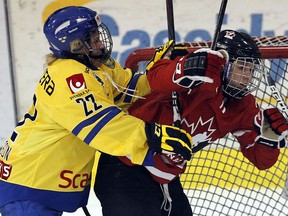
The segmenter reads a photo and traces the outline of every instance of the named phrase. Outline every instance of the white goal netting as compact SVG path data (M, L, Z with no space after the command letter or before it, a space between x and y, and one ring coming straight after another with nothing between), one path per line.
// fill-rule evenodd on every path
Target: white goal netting
M260 171L256 168L245 158L239 150L239 144L231 135L221 139L195 154L189 163L185 173L180 177L185 191L189 199L194 215L232 216L236 215L247 216L272 216L288 216L288 200L284 199L281 195L285 183L288 159L288 149L282 149L278 161L273 167L268 170ZM279 36L275 37L253 37L258 44L268 70L278 89L287 103L288 87L288 74L287 70L288 48L288 37L284 36ZM152 58L155 48L148 48L134 51L127 59L125 66L139 71L144 70L147 62ZM264 108L268 106L278 106L277 101L271 96L271 92L264 79L261 84L255 95L260 106ZM196 43L186 43L190 51L210 46L210 42L198 42Z

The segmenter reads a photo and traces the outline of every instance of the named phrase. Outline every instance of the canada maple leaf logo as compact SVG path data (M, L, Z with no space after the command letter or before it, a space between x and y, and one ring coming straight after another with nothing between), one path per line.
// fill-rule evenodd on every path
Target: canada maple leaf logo
M200 143L206 142L210 142L212 138L211 136L216 129L214 129L213 130L212 125L214 118L215 117L212 117L206 121L203 121L201 115L196 123L189 123L184 117L183 122L188 126L186 127L191 128L190 134L193 136L193 144L196 145Z

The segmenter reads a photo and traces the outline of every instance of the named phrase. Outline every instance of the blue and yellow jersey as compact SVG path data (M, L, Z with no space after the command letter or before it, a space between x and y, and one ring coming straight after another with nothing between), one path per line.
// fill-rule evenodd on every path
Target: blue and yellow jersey
M96 150L117 156L129 156L134 164L142 164L148 150L144 128L146 124L141 120L129 115L124 110L137 99L135 95L142 96L151 91L145 75L134 73L129 69L123 69L116 61L113 69L103 65L95 71L74 60L63 60L59 59L46 69L36 88L32 106L17 125L11 136L0 153L0 206L12 201L30 199L44 204L54 209L62 211L75 211L78 207L83 206L87 203L90 185L92 167Z

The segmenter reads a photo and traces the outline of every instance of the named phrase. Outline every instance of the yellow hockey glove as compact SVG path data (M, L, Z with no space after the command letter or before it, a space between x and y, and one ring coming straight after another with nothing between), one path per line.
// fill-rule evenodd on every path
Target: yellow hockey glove
M190 134L189 134L184 130L173 126L167 125L162 125L155 123L146 123L145 130L147 138L147 142L150 149L158 153L168 152L173 153L179 154L181 156L186 160L190 160L192 155L192 138Z
M153 58L150 60L146 67L146 72L148 72L150 68L154 65L154 63L160 59L165 58L166 58L170 59L170 55L173 48L174 40L170 40L163 46L158 47L156 50L155 50Z

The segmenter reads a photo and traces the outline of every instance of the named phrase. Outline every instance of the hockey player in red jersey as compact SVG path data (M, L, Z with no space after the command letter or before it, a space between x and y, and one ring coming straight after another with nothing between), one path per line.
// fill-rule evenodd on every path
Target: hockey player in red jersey
M162 124L173 124L173 107L171 99L172 90L177 92L180 107L181 121L181 127L193 136L194 146L192 150L194 154L206 146L230 133L239 141L242 154L260 170L267 169L274 165L277 160L281 148L287 146L286 136L288 132L287 122L277 108L260 109L254 97L251 93L258 88L264 71L264 67L258 47L252 38L248 34L229 30L225 30L220 33L216 52L209 49L200 49L193 53L187 53L182 56L169 56L168 50L172 46L170 41L164 48L156 50L154 57L149 64L148 79L153 92L145 96L146 100L137 100L129 109L129 113L146 121L151 122L155 121ZM131 166L121 164L117 158L104 155L100 159L96 178L95 191L102 204L104 216L113 216L117 210L117 215L135 215L139 216L150 215L191 216L192 212L189 202L183 191L178 175L184 172L185 165L181 167L178 163L173 163L173 157L168 166L169 157L165 156L161 157L167 161L158 158L154 160L154 170L146 169L140 166L134 166L125 158L120 159ZM171 205L169 211L165 211L165 202ZM113 173L111 167L117 165L118 172ZM161 52L162 60L154 59ZM173 180L168 183L168 188L164 187L171 176ZM159 181L163 192L154 179ZM113 185L112 188L104 188L105 183L107 187Z

